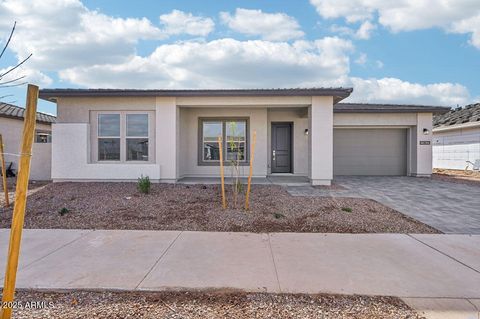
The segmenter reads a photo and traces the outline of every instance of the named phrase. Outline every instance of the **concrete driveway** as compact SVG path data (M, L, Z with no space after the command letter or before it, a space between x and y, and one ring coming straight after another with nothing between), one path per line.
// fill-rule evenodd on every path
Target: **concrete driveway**
M458 234L480 234L480 186L471 185L442 181L426 178L402 177L385 177L339 177L334 179L336 183L346 188L346 190L329 190L307 186L303 187L288 187L289 193L295 196L317 196L350 197L370 198L436 228L445 233Z

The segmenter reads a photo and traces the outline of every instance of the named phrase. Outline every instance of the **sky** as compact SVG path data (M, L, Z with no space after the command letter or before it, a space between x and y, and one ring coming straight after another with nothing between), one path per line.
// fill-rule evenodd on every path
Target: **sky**
M26 80L43 88L136 88L157 89L180 88L274 88L297 87L353 87L355 92L344 102L397 103L454 106L480 102L480 0L262 0L226 1L210 0L116 1L44 0L40 1L0 0L0 44L4 44L15 20L18 26L6 53L0 60L0 73L29 55L34 54L22 67L1 79L0 83L19 76L26 76ZM0 96L10 95L0 101L24 106L26 86L0 88ZM40 100L38 111L55 114L55 104Z

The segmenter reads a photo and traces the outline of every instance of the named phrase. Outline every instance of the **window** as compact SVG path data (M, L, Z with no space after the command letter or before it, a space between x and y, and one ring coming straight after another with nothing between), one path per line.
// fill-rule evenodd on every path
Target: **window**
M247 163L246 162L248 158L247 149L247 140L248 124L246 119L200 119L199 124L199 139L200 143L199 148L199 165L218 165L220 158L219 152L218 137L222 135L223 143L223 151L224 161L237 160Z
M127 156L126 154L127 161L148 161L148 114L127 114L126 117L127 130L126 137L126 148Z
M36 130L35 133L35 143L51 143L52 141L52 135L50 131L46 131Z
M98 161L120 161L120 114L99 114L98 119Z
M147 162L152 160L152 151L149 146L154 135L151 126L153 116L153 112L93 112L96 116L96 142L97 146L96 151L92 156L94 161L141 162Z

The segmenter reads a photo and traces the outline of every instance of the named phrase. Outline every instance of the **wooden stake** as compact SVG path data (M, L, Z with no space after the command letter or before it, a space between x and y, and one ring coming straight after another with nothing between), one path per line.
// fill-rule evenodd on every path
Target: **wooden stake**
M21 238L23 228L30 171L31 156L36 120L36 112L39 87L28 84L25 116L22 141L21 152L15 195L15 199L10 236L7 264L6 264L2 304L13 302L14 298L16 279L20 249ZM12 308L5 307L1 311L1 319L11 319Z
M1 162L3 183L3 188L5 196L5 207L9 207L9 198L7 182L6 169L6 167L4 155L4 148L2 136L0 133L0 160Z
M225 187L224 180L224 173L223 158L223 154L222 137L220 136L218 137L219 151L220 169L221 179L222 199L222 205L223 209L226 209Z
M256 139L256 131L253 132L253 137L251 149L250 164L250 165L247 190L245 204L245 210L249 210L249 197L251 189L251 181L253 173L253 165L255 149Z

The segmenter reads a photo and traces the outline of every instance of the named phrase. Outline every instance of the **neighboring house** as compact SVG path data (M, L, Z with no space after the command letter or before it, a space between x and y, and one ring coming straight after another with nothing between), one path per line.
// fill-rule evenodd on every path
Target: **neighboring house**
M458 169L464 169L468 166L469 169L479 169L480 163L480 103L476 103L464 107L451 110L447 113L440 115L434 116L433 143L433 168Z
M30 180L51 180L51 126L55 121L55 116L37 112L36 116L37 120L34 143L32 153L33 153L31 165ZM7 166L13 163L12 167L16 173L18 170L19 157L11 154L19 154L20 150L23 131L24 117L25 109L11 104L0 102L0 134L2 135L5 148L5 153L10 153L5 155Z
M253 170L254 177L264 177L274 173L308 177L313 185L329 185L334 175L393 175L430 176L432 170L431 135L433 113L446 112L446 108L425 106L366 104L337 104L353 91L349 88L311 88L305 89L174 90L61 89L44 89L40 91L40 98L57 103L57 123L53 125L52 176L54 181L136 180L142 174L161 182L174 182L185 177L219 177L219 150L216 140L219 135L227 139L236 134L234 147L224 146L224 153L227 159L239 154L244 162L241 175L247 175L251 140L254 130L257 136Z

